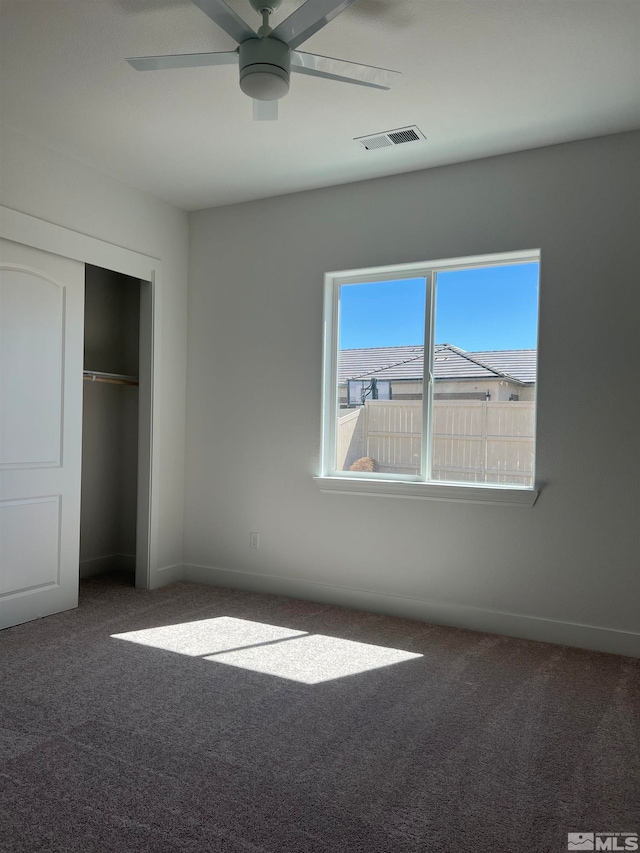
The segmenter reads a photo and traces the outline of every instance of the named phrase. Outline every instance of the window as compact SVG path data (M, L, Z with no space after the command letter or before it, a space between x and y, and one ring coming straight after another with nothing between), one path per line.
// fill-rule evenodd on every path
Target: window
M539 251L532 251L328 274L325 289L325 341L322 472L320 486L328 490L529 504L535 500L535 417L538 307Z

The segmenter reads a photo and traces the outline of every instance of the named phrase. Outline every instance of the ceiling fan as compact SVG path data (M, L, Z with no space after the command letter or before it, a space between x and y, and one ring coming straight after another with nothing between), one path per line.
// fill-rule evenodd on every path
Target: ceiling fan
M298 51L299 46L357 0L307 0L273 30L269 24L270 16L281 4L282 0L250 0L251 5L262 17L262 25L256 32L222 0L191 0L197 6L236 41L240 46L233 51L128 58L127 62L136 70L141 71L199 67L239 63L240 72L240 86L243 92L253 99L253 120L275 120L278 114L278 100L288 93L290 72L299 73L377 89L388 90L394 78L401 76L399 72Z

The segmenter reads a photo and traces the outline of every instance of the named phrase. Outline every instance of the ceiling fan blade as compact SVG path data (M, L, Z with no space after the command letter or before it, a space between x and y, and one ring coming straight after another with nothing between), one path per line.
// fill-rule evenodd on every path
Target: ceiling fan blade
M290 16L277 26L271 35L276 38L288 44L290 48L294 49L327 24L357 0L307 0L304 4L294 11Z
M277 120L278 116L278 100L266 101L254 99L253 102L253 117L254 121L266 121Z
M298 51L292 51L291 58L291 70L300 73L378 89L388 90L396 79L403 75L399 72Z
M249 38L256 38L256 33L241 17L222 0L191 0L199 8L212 20L226 32L236 41L240 43Z
M238 53L236 49L236 51L174 55L127 58L127 62L135 69L139 71L159 70L181 68L190 68L238 63Z

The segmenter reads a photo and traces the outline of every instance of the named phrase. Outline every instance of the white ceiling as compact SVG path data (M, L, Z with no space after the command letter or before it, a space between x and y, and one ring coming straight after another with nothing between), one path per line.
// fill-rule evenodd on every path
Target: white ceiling
M252 122L252 102L240 92L235 66L138 73L124 61L127 56L235 49L234 41L188 0L0 0L2 97L1 117L4 124L185 209L196 209L391 174L640 127L640 0L360 0L300 47L308 51L401 71L403 76L391 92L383 92L300 75L293 76L290 94L281 102L278 122ZM353 141L353 137L416 124L429 141L368 152ZM254 28L261 22L246 0L227 0ZM276 23L301 4L299 0L284 0Z

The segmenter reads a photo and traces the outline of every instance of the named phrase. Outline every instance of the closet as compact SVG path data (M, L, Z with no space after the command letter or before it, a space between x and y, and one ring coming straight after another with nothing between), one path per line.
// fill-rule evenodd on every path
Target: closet
M157 562L158 492L152 488L158 464L154 426L156 373L157 288L162 275L161 261L5 209L2 227L15 239L0 238L0 629L78 607L79 578L119 570L139 588L149 589Z
M136 533L138 498L138 464L140 304L141 285L139 280L87 264L85 270L84 348L83 373L82 462L80 524L80 579L111 572L124 573L134 584L136 563Z

